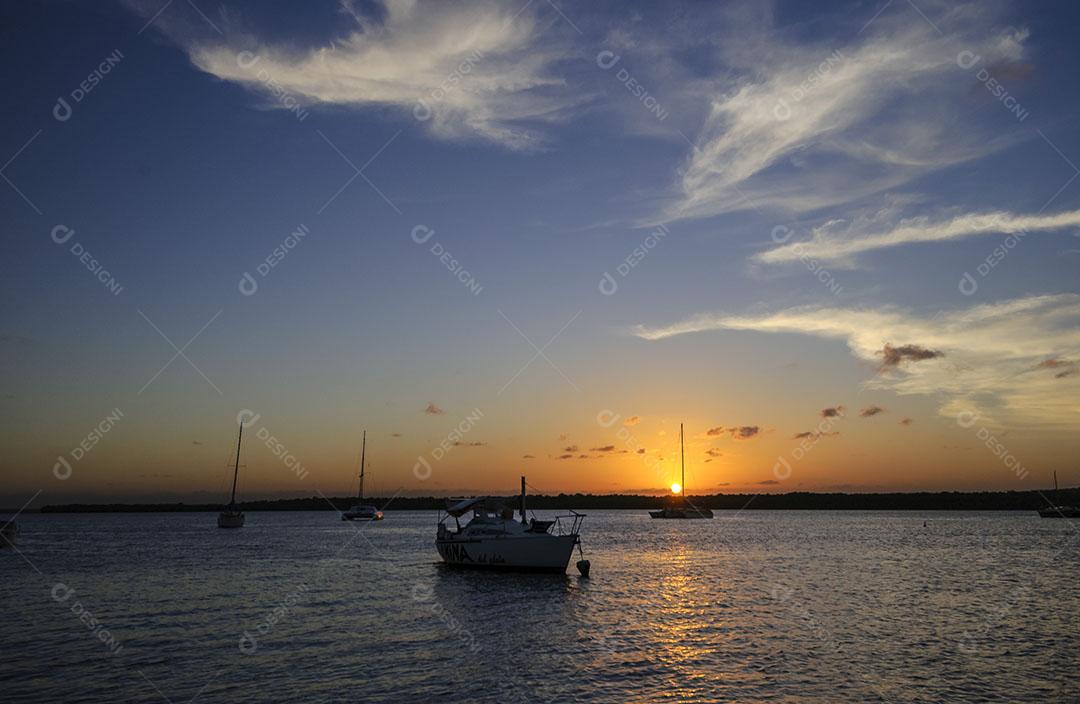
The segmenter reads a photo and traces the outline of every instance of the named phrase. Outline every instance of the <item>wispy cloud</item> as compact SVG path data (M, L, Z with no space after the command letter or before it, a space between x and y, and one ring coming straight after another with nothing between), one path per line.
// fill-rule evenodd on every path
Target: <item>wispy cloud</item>
M430 415L440 415L445 414L445 410L438 406L433 402L429 402L425 408L423 413Z
M859 413L860 417L872 417L879 414L884 413L886 409L877 405L871 405L861 409Z
M971 107L964 102L971 76L958 67L957 56L961 48L979 55L985 62L1006 66L1021 60L1026 30L995 30L990 13L971 6L958 6L937 21L945 36L922 20L911 21L910 7L884 14L866 33L845 32L842 39L827 39L812 45L773 26L739 23L730 28L731 36L716 39L725 49L725 62L734 68L731 81L719 84L702 128L677 185L678 196L663 215L667 219L706 217L752 207L775 207L795 214L849 201L902 184L931 171L981 157L1012 142L1012 137L993 137L970 119L959 119Z
M915 363L895 366L889 374L875 374L863 384L868 389L889 390L899 394L941 395L941 413L952 416L964 409L1015 423L1074 428L1080 425L1080 407L1076 403L1075 378L1062 379L1030 373L1042 360L1080 358L1080 294L1061 294L1027 297L965 308L927 318L892 307L876 309L847 309L806 306L758 316L701 315L661 328L636 327L633 334L651 341L694 332L722 330L797 333L845 341L855 358L877 367L882 359L883 339L916 340L918 347L939 353Z
M424 122L435 136L451 139L478 137L517 150L537 149L545 140L537 125L561 121L580 99L571 96L552 66L570 54L557 32L544 31L548 25L539 21L537 8L483 0L455 3L384 0L380 9L363 11L346 0L342 0L343 16L355 25L346 35L316 49L298 50L293 46L269 43L255 36L229 33L224 40L213 34L209 40L180 39L194 64L203 71L271 96L271 106L285 93L306 104L397 108Z
M882 229L879 223L862 219L849 222L834 220L813 229L809 240L787 243L754 256L757 261L773 264L792 262L812 258L824 261L848 261L857 254L920 242L939 242L991 234L1012 234L1080 227L1080 209L1049 215L1023 215L1006 212L971 213L947 219L935 219L920 217L902 220L895 226Z

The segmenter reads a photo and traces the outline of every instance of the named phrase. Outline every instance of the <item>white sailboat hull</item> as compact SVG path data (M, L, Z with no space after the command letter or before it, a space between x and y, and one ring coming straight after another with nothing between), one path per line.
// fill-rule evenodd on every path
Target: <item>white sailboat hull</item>
M554 535L539 533L531 535L511 535L486 538L453 538L436 540L436 548L445 563L459 566L564 572L578 540L578 535Z

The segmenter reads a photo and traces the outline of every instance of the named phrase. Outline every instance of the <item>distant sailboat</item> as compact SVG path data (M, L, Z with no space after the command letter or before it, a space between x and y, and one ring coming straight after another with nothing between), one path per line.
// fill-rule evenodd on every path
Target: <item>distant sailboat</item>
M218 520L218 528L236 528L243 527L245 522L245 517L243 512L239 508L236 503L236 493L243 423L241 423L239 432L236 459L234 469L234 475L230 500L228 505L219 513Z
M1039 515L1044 518L1080 518L1080 508L1071 506L1055 505L1040 510ZM1058 485L1056 471L1054 471L1054 500L1058 501Z
M341 514L342 520L351 520L370 521L383 519L383 513L374 506L363 503L364 497L365 460L366 450L366 429L363 435L361 461L359 480L359 485L358 502L349 509Z
M672 495L671 504L659 510L648 512L653 519L695 519L714 518L713 513L710 509L691 505L686 498L685 467L683 425L680 423L680 448L681 482L679 489L679 495Z

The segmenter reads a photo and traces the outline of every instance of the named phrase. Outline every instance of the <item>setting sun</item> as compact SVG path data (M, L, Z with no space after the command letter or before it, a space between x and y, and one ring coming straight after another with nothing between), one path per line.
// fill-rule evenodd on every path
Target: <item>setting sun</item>
M678 483L673 483L670 488L673 494L679 494L682 490L682 486Z

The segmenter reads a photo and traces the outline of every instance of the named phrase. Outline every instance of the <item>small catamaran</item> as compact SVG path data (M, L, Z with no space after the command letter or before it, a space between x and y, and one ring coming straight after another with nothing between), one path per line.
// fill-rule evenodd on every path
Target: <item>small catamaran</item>
M359 483L358 502L349 509L341 514L342 520L374 521L383 519L383 512L379 511L374 505L363 504L364 496L365 460L366 452L366 429L363 435Z
M681 483L678 488L678 494L673 494L668 505L661 509L649 512L652 519L710 519L714 517L710 509L692 505L686 498L685 465L683 431L683 425L680 423L680 449Z
M218 520L218 528L236 528L243 527L245 520L244 514L236 504L236 493L243 424L241 422L238 438L237 450L231 494L229 504L219 513Z

